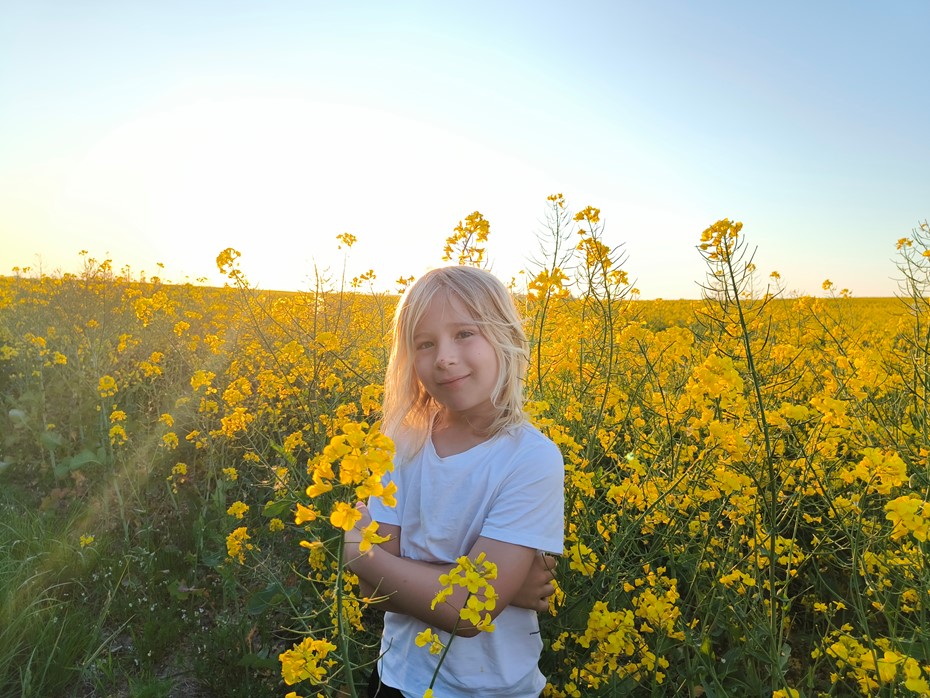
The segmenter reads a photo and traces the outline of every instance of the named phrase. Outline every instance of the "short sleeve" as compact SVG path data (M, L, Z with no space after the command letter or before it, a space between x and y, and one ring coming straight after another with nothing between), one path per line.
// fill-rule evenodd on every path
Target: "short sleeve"
M401 525L401 515L398 507L388 507L382 502L381 498L372 496L368 500L367 505L372 519L377 522L392 525ZM396 472L387 472L382 479L382 485L387 486L390 482L394 482L400 490L400 484L395 477Z
M536 431L536 438L516 455L510 474L504 479L491 507L480 534L485 537L557 554L562 554L564 541L564 460L556 445Z

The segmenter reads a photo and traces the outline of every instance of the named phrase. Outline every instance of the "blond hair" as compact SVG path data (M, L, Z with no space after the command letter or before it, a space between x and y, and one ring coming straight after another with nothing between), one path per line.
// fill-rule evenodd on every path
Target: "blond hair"
M417 378L414 366L414 333L417 325L437 295L444 291L460 300L494 350L498 364L498 376L490 399L499 412L486 431L491 436L524 423L526 419L523 409L523 383L528 364L528 346L522 323L511 296L501 281L489 272L475 267L453 266L431 270L409 287L397 306L394 317L392 347L386 374L383 408L383 428L385 433L395 439L401 431L405 438L398 447L401 457L411 457L420 451L427 439L432 419L440 406L427 392Z

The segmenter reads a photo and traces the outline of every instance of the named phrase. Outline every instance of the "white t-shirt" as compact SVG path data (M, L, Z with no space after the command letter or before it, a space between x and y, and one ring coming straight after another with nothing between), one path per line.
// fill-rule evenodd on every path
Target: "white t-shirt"
M449 563L468 553L479 536L549 552L563 552L564 460L556 445L528 423L500 434L460 454L440 458L430 440L408 463L398 463L386 479L397 483L397 508L388 508L373 498L369 505L373 520L401 527L400 548L403 557L430 562ZM444 660L433 689L437 696L538 697L546 682L537 665L542 647L536 611L509 606L495 618L495 630L472 638L456 637ZM415 644L415 636L429 626L405 614L385 613L379 673L384 684L398 688L407 698L420 698L429 684L440 657ZM444 643L448 643L449 633L438 631Z

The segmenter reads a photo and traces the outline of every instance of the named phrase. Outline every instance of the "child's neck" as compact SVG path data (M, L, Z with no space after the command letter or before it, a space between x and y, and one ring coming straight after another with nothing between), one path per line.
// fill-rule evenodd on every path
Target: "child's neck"
M488 440L491 436L488 430L473 424L466 419L458 419L444 412L439 412L434 419L431 435L433 445L436 452L440 457L446 457L462 453Z

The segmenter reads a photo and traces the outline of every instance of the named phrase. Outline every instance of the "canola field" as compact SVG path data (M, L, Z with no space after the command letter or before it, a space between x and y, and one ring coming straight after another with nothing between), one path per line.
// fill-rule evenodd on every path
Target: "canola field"
M532 360L525 391L531 419L562 449L566 464L566 540L549 613L541 616L547 696L930 696L930 407L930 229L923 227L897 242L902 294L895 299L858 299L827 284L819 297L786 297L776 276L759 279L740 225L722 220L694 238L708 268L702 301L640 301L628 284L622 256L603 243L598 209L568 215L561 197L549 198L550 258L511 288L526 320ZM382 494L378 481L392 450L377 424L395 293L374 291L374 272L349 280L320 278L317 287L297 294L252 289L235 250L224 250L217 260L230 282L224 289L174 285L115 271L111 262L85 257L83 273L53 277L22 272L0 279L0 491L0 694L5 695L361 696L380 633L377 599L365 598L342 563L340 542L355 499ZM452 263L483 264L488 223L473 213L448 238L445 254Z

